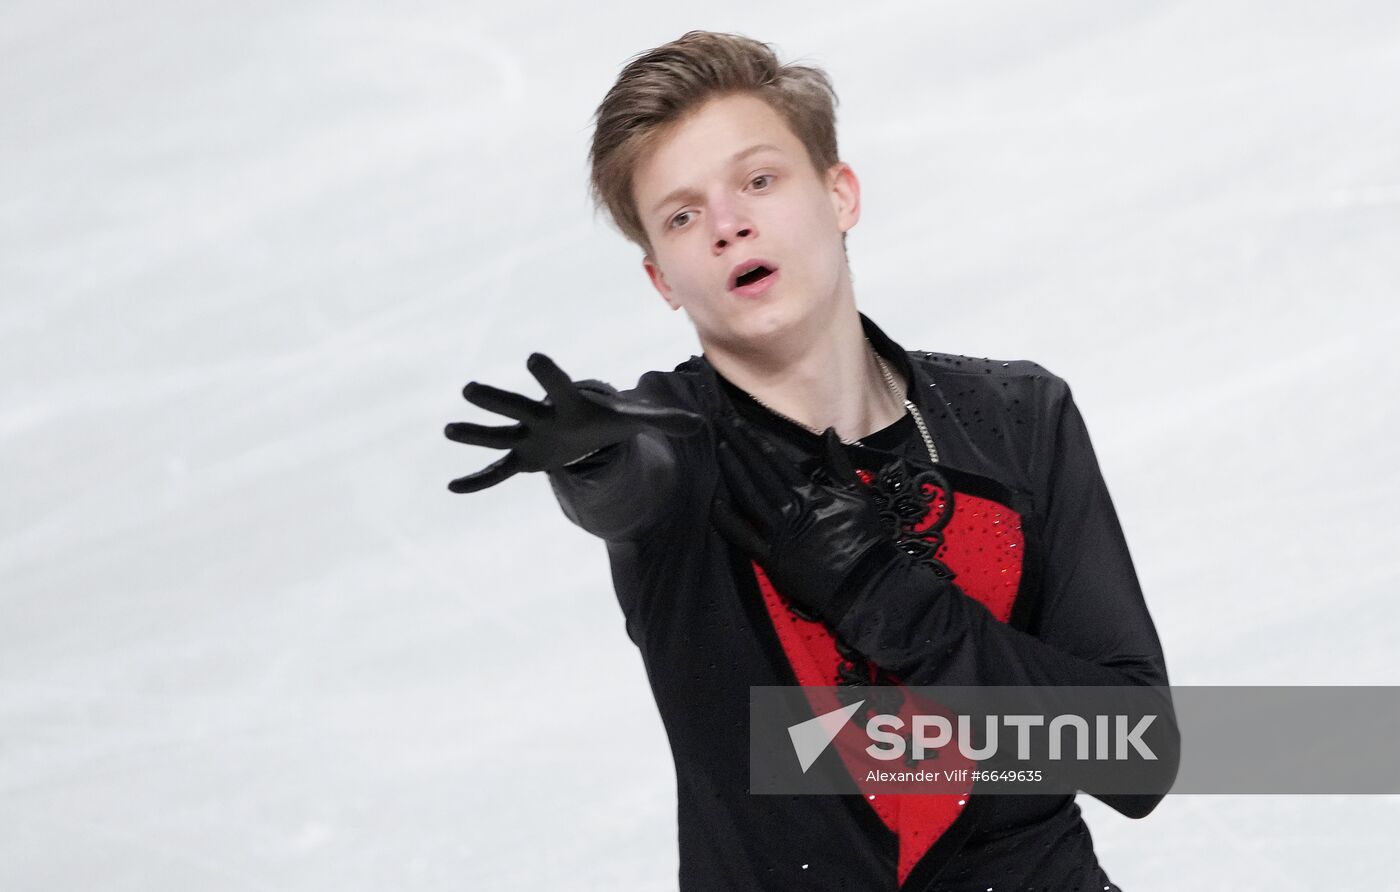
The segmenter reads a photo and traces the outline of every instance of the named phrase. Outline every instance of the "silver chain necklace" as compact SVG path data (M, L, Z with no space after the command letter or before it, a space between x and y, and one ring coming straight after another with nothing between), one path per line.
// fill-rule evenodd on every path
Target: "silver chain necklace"
M866 342L876 359L889 390L894 397L902 402L906 410L912 417L920 433L928 452L931 462L936 465L939 461L938 454L923 418L916 405L906 397L900 393L891 371L886 362L867 337ZM750 397L761 406L776 415L805 429L816 436L823 436L824 432L780 412L750 393ZM860 439L850 441L847 445L864 445Z

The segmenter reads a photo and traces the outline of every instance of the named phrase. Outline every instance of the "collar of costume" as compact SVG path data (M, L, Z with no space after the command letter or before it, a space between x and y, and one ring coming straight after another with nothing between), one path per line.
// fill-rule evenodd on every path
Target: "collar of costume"
M821 438L805 428L771 412L741 388L726 379L702 355L691 359L708 377L712 377L718 390L724 395L733 411L764 429L789 441L809 453L816 453L821 447ZM858 313L864 334L878 353L897 370L907 385L905 397L914 403L925 416L929 416L928 384L909 358L908 353L867 316L863 313ZM896 424L912 424L912 420L907 413Z

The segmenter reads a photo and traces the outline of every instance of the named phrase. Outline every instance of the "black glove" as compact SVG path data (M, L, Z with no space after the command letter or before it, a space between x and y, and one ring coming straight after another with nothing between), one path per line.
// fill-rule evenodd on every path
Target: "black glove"
M454 493L476 492L494 485L521 471L554 470L605 447L623 441L645 429L651 428L668 435L687 436L703 428L705 417L679 408L660 406L621 396L610 385L597 381L574 382L543 353L532 353L526 366L547 392L542 401L472 381L465 386L462 396L474 405L517 419L520 424L494 427L464 422L449 423L443 433L451 440L472 445L511 449L507 455L478 472L451 481L447 486Z
M717 530L759 564L778 591L803 609L833 623L837 622L875 571L894 561L909 560L883 527L877 509L844 452L834 429L829 428L822 434L828 465L807 478L741 418L722 418L719 426L718 461L729 496L716 493L711 515Z

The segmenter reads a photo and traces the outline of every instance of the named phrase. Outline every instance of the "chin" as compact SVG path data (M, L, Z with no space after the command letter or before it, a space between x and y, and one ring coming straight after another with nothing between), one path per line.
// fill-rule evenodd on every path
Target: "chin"
M759 342L780 336L798 326L800 320L794 316L791 308L772 306L748 308L750 312L738 314L728 320L728 329L732 338L741 342L750 343Z

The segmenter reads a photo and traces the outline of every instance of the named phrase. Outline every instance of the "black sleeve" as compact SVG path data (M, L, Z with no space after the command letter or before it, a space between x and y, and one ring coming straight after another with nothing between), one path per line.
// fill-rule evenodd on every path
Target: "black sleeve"
M686 513L692 486L682 467L686 438L674 438L650 429L578 459L562 468L545 472L564 515L579 527L609 542L634 540L653 532ZM635 389L623 393L650 401L671 403L656 373L646 373ZM617 392L605 383L590 381L589 385Z
M865 580L845 592L846 604L834 604L828 619L846 642L909 685L1087 686L1168 685L1163 653L1084 422L1064 380L1047 372L1032 476L1042 481L1047 493L1039 589L1040 606L1033 634L998 621L982 604L927 567L910 561L874 559L866 564ZM1161 796L1099 796L1108 804L1128 816L1140 817L1152 809ZM1173 759L1180 740L1167 692L1165 710Z

